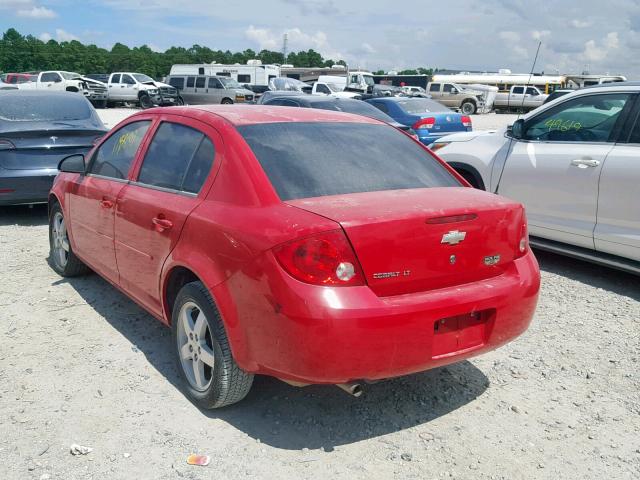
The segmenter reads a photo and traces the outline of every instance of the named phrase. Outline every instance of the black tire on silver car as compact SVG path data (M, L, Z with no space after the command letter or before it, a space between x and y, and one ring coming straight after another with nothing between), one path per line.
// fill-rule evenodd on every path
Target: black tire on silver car
M178 96L176 100L176 105L181 106L185 105L184 100L182 97Z
M229 98L224 98L223 100L222 98L221 104L231 104L235 103Z
M54 203L50 209L49 222L49 234L50 248L49 263L56 272L62 276L66 277L70 277L88 273L90 270L74 253L68 237L66 221L61 207L58 203Z
M139 97L139 101L141 109L147 109L153 107L153 103L151 99L148 94L144 93L142 93Z
M196 405L206 409L220 408L241 401L250 390L254 375L241 370L233 358L229 342L221 317L209 292L201 282L187 283L179 292L174 303L172 315L172 331L178 369L184 381L188 395Z
M461 106L461 112L466 115L472 115L476 113L477 108L475 103L471 101L464 101Z

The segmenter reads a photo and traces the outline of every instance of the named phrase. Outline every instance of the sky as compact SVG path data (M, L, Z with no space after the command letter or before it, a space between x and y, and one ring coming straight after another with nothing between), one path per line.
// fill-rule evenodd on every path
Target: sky
M198 44L215 49L241 51L247 48L281 50L283 34L288 33L289 51L314 49L327 58L346 60L351 68L394 70L419 67L431 67L486 71L508 68L517 73L530 72L538 42L543 42L535 70L550 73L579 73L587 69L592 73L624 74L630 79L640 79L640 0L574 0L535 2L523 0L459 0L454 2L405 0L397 3L386 0L369 0L365 2L342 0L245 0L238 1L157 0L0 0L0 31L14 27L23 34L31 34L44 40L53 39L60 41L75 39L107 48L118 42L131 46L147 45L160 52L174 45L187 47Z

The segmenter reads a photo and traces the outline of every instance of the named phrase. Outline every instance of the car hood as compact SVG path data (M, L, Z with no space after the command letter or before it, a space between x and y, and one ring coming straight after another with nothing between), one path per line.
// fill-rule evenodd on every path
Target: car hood
M254 92L250 90L243 88L234 88L230 90L234 91L237 94L241 94L245 96L248 95L254 95Z
M143 85L146 85L155 87L160 88L166 87L167 88L174 88L172 86L162 82L156 81L152 81L154 82L144 82Z
M83 81L87 83L98 84L96 85L104 86L106 89L106 84L97 80L86 77L76 77L78 78L74 78L74 80L78 80Z

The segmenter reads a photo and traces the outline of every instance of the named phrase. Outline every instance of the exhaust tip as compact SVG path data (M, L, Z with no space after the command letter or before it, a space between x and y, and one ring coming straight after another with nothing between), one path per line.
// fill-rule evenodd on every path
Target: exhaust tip
M363 389L360 383L347 383L345 384L337 384L336 386L340 388L349 394L355 397L360 397L363 393Z

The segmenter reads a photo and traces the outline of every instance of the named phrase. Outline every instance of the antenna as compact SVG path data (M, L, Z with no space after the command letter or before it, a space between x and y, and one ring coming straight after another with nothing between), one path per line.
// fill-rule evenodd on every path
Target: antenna
M538 45L528 80L523 92L523 97L520 110L521 112L523 109L524 102L525 100L526 90L529 85L534 72L542 42L540 41ZM506 165L507 160L514 140L511 136L509 143L509 145L506 151L505 156L499 178L495 188L494 193L498 194L498 192L501 181ZM493 175L493 169L495 166L495 161L492 166L492 177ZM519 113L516 121L520 119L521 113Z
M284 33L283 38L283 45L282 50L284 62L284 64L287 64L288 52L288 33Z

